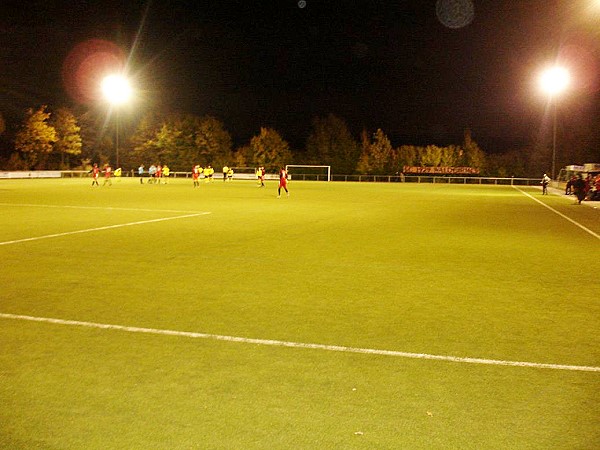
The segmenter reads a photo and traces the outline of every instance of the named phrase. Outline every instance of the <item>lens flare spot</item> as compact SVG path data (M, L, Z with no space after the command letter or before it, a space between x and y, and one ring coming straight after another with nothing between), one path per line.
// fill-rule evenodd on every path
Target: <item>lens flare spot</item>
M63 63L62 76L66 92L74 100L80 103L91 103L102 100L105 94L102 89L102 82L107 76L124 71L126 59L124 52L115 44L104 40L95 39L80 43L72 49Z
M576 90L590 93L599 91L600 83L599 71L600 67L598 59L590 48L593 48L585 42L581 41L567 44L562 47L557 58L557 62L561 65L569 68L569 72L571 76L571 86Z
M475 13L474 8L474 3L470 0L437 0L436 5L436 14L440 22L446 27L454 29L462 28L468 25L473 21Z

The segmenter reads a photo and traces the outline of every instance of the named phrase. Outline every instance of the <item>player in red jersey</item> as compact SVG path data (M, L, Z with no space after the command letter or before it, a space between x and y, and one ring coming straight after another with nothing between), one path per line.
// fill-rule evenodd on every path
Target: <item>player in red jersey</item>
M98 177L99 177L100 169L96 163L95 162L91 171L93 180L92 182L92 186L97 185L95 186L99 186Z
M279 172L279 181L278 194L277 198L280 198L281 193L281 189L282 187L285 191L288 197L289 197L289 192L287 188L288 175L286 169L282 167Z
M104 168L104 181L103 186L107 184L110 186L112 185L112 181L111 178L113 174L112 173L112 169L110 165L106 164Z
M192 169L193 185L195 187L199 187L199 183L200 169L199 165L194 165Z
M161 184L161 180L163 175L163 169L161 165L159 164L158 163L156 170L155 178L155 182L159 185Z

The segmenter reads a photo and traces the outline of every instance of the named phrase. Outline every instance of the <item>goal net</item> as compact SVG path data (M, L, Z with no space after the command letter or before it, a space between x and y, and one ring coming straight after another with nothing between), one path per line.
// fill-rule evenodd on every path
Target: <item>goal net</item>
M331 166L327 165L286 165L286 170L291 179L296 180L325 181L331 181Z

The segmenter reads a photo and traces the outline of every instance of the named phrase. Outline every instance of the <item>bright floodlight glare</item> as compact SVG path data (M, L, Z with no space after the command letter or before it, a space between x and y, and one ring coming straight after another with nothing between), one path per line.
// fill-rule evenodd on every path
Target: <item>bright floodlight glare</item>
M127 79L119 75L109 75L102 80L102 91L106 99L113 104L121 104L127 102L131 96L132 91Z
M558 94L563 91L569 86L570 78L568 70L562 67L552 67L543 72L540 79L541 87L543 91L550 95Z

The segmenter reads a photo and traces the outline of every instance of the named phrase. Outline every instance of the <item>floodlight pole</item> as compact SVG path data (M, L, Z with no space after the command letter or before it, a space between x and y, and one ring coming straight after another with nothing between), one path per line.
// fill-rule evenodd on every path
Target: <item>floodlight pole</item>
M116 127L116 167L114 168L119 168L119 117L119 110L117 106L115 115Z
M131 90L127 81L122 75L110 75L105 77L101 86L105 96L111 105L110 112L115 111L115 126L116 168L119 168L120 164L119 157L119 137L120 113L119 109L122 104L130 98Z
M557 102L556 98L553 98L553 137L552 160L552 180L555 180L555 171L556 151L557 129Z
M558 95L564 91L568 87L569 81L569 72L564 68L555 66L555 67L545 70L541 75L540 79L543 90L549 95L549 99L552 104L553 124L552 153L552 179L556 180L556 161L557 125Z

